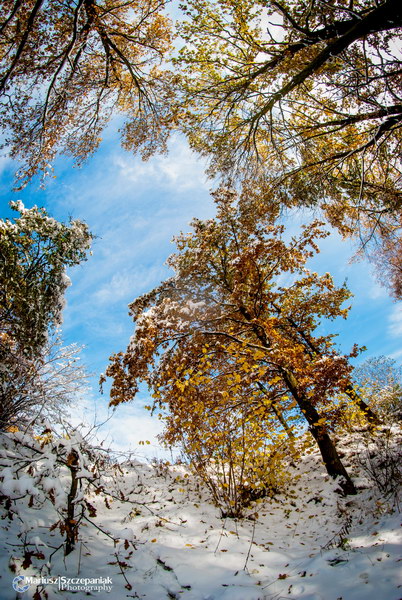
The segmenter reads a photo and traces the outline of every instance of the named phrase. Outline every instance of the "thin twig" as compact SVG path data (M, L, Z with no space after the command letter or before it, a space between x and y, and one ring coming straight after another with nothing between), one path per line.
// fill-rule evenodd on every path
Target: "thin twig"
M248 551L243 569L244 571L248 570L247 567L247 565L251 551L252 545L254 541L254 537L256 524L256 520L254 520L253 524L252 535Z

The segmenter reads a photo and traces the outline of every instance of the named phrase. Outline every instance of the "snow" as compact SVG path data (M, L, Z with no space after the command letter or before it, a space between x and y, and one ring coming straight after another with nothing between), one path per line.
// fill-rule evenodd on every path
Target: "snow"
M106 498L94 489L86 498L97 513L82 522L75 550L65 558L61 550L54 552L63 540L59 529L48 530L57 520L56 508L50 503L32 507L20 500L19 513L23 521L4 518L0 521L1 600L16 600L11 580L17 575L54 578L54 582L45 585L49 600L60 598L71 600L88 596L99 600L133 598L148 600L297 600L399 600L402 595L400 571L401 518L392 499L385 500L360 472L352 457L356 445L345 439L342 449L348 468L361 487L357 496L343 497L336 492L337 484L328 477L316 452L306 456L298 467L290 467L293 483L284 494L252 504L242 520L222 518L219 509L211 503L209 496L185 465L147 464L131 461L105 471L103 485L110 493ZM98 587L79 594L73 584L60 592L57 582L58 577L98 580ZM46 559L31 557L32 564L23 570L20 532L24 532L31 552L43 554ZM27 600L32 598L38 586L33 583L26 593L17 596ZM53 477L44 487L62 489L65 483L61 476L57 486ZM8 467L3 472L7 486L12 482L12 472ZM82 468L81 477L94 474ZM14 563L15 573L8 568Z

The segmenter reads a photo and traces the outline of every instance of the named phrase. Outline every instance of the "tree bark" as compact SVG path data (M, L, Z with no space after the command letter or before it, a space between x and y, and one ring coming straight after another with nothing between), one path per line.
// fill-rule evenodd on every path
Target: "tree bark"
M67 458L67 465L71 474L71 481L70 490L67 499L67 513L65 521L66 536L65 557L72 552L75 546L77 527L75 516L75 499L77 494L78 484L78 480L76 476L78 468L78 455L73 449Z
M345 394L350 397L352 401L356 402L357 405L361 411L362 411L370 426L377 426L382 424L380 419L371 409L357 393L352 387L348 387L345 391Z
M306 79L320 68L331 58L340 54L354 42L370 34L400 27L402 26L402 6L400 0L386 0L363 18L358 20L344 33L334 39L313 59L287 83L283 87L273 94L269 101L253 119L256 120L271 111L277 103L296 87L303 83Z
M340 458L333 442L328 433L324 424L320 422L321 416L312 404L303 394L299 393L296 379L293 375L284 369L281 370L283 378L309 425L309 429L317 443L326 469L329 475L335 479L341 477L340 485L345 495L355 495L357 491Z

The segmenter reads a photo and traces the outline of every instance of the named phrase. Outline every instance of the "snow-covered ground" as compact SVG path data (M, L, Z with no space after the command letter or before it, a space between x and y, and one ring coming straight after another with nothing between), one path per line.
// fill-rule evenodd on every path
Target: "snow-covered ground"
M56 598L77 599L92 597L102 600L133 598L152 600L294 600L401 600L402 593L400 545L401 541L400 515L393 503L384 501L379 492L368 483L350 462L349 469L360 491L357 496L344 498L335 492L336 486L326 473L316 453L305 457L300 467L291 467L293 483L286 494L251 505L242 521L222 517L206 493L184 465L143 464L137 463L125 464L114 476L114 498L94 493L87 499L96 510L81 525L78 542L73 552L64 558L62 549L54 552L62 541L59 529L48 530L55 519L52 504L37 511L24 502L20 513L25 523L22 535L20 519L0 520L0 596L1 600ZM14 592L12 583L15 576L40 577L55 578L51 584L37 585L24 579L14 582L20 589L29 584L25 593ZM23 569L21 554L22 540L39 558L31 556L32 564ZM68 577L71 589L59 590L59 582L68 587ZM6 513L3 502L2 517Z

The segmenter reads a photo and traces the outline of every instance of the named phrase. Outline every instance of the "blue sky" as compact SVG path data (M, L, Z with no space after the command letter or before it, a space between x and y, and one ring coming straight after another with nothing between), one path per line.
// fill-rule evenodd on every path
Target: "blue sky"
M214 206L209 193L213 183L204 176L204 163L189 150L183 139L173 138L168 155L157 156L146 162L120 149L117 132L110 127L99 150L81 169L73 168L71 160L61 158L55 164L55 178L51 177L43 191L36 180L21 192L11 192L16 164L5 158L0 161L1 217L9 216L8 203L11 199L21 199L28 208L34 205L44 206L55 218L66 221L69 216L86 221L94 234L98 236L93 245L93 254L89 260L71 271L72 286L68 289L63 328L65 343L75 342L85 345L84 359L92 376L93 390L85 405L87 419L103 420L107 414L107 396L98 395L97 382L99 375L106 367L109 355L125 348L134 329L126 305L137 296L151 289L171 273L163 263L175 248L170 239L181 231L190 231L189 222L193 217L206 218L213 216ZM347 278L348 286L354 294L353 305L349 318L325 326L330 332L339 332L338 343L346 353L355 341L369 349L359 360L384 354L402 361L402 304L393 302L374 278L371 267L365 262L349 262L354 248L333 232L321 245L321 253L309 265L319 273L329 271L340 285ZM156 446L155 435L161 428L160 422L150 417L142 407L149 402L145 391L135 403L119 406L102 431L114 448L144 451L138 440L151 440L152 444L147 450L148 455L163 454ZM294 216L288 218L287 224L291 229L296 225ZM74 416L80 421L83 417L80 408Z

